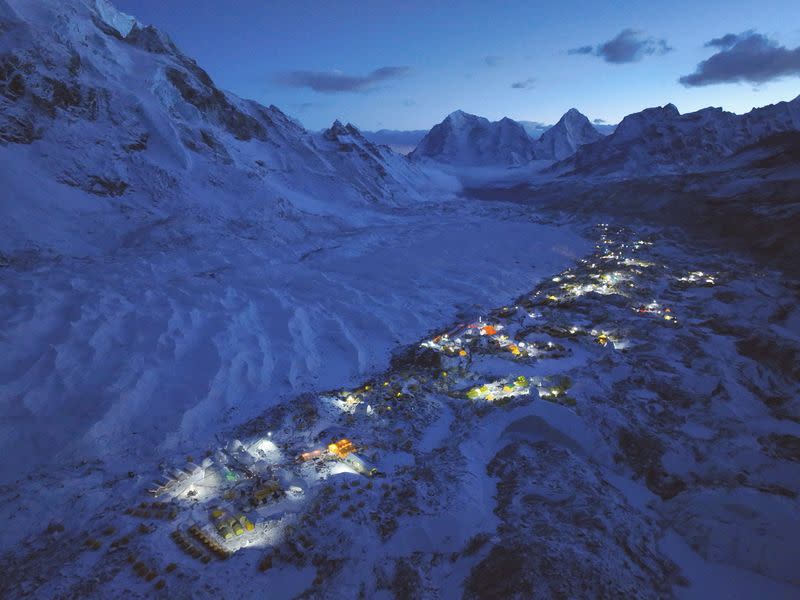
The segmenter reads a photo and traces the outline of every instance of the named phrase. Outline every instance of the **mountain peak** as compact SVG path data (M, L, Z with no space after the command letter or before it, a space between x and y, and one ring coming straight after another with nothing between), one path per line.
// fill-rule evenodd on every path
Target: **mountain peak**
M599 140L603 137L592 125L586 116L576 109L572 107L563 115L556 124L542 135L537 142L536 154L538 158L560 160L574 154L580 146Z
M473 122L481 120L482 118L459 109L450 113L443 121L443 123L446 122L456 125L468 122Z
M532 142L521 125L508 117L496 122L491 122L484 117L473 115L457 109L451 113L440 123L434 126L422 140L410 156L414 158L427 157L441 162L458 165L519 165L529 161L533 157Z

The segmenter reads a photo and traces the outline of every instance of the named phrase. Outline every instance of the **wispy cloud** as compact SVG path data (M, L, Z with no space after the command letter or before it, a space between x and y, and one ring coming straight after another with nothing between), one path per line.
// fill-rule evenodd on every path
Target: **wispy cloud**
M800 47L792 49L780 45L774 40L751 30L738 34L730 34L709 41L704 46L720 50L697 66L695 72L680 78L679 82L687 87L696 87L722 83L744 82L758 84L789 76L800 76Z
M495 55L488 55L484 57L484 64L489 67L493 67L497 66L503 62L503 57Z
M620 64L637 62L646 56L657 55L662 55L672 51L666 40L644 35L641 31L625 28L613 38L596 46L586 45L567 50L567 54L578 55L591 55L596 56L609 63Z
M514 89L532 89L536 83L536 79L531 77L524 80L512 83L510 87Z
M339 72L295 71L278 74L275 78L275 82L289 87L302 88L308 88L321 93L366 92L383 82L404 77L410 72L410 68L406 66L386 66L375 70L364 76L349 75Z
M590 45L585 45L587 46L583 46L567 50L567 54L578 55L583 55L594 54L594 47Z

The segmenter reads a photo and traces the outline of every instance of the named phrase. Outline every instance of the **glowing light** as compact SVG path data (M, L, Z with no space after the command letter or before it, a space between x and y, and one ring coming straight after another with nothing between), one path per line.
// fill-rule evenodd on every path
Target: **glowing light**
M509 398L530 393L530 385L528 379L522 375L511 381L504 379L485 384L470 389L467 393L467 398L474 400L484 400L488 402L492 402L496 400Z
M257 459L261 458L271 463L278 463L282 458L282 454L275 443L270 438L272 434L268 433L268 437L263 438L250 445L247 451L252 457Z

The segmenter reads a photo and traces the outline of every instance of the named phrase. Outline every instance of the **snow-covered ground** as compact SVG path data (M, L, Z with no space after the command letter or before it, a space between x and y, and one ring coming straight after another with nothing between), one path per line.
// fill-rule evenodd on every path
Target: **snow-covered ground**
M594 250L496 310L468 310L454 323L441 325L393 359L391 368L321 393L305 394L262 405L260 415L244 424L218 423L216 442L189 440L179 448L159 447L162 464L137 462L128 476L116 473L104 458L49 468L4 489L3 512L13 526L4 532L4 545L23 538L5 558L7 594L43 597L131 595L255 597L268 587L275 597L360 595L366 597L612 597L796 597L799 583L792 555L793 540L800 534L796 361L800 315L789 299L797 288L780 275L728 255L706 253L663 231L643 233L602 225L587 233L597 241ZM254 527L226 540L217 534L214 514L246 516ZM346 437L353 441L357 456L379 469L371 478L357 459L340 457L326 445ZM178 467L191 474L169 483L154 505L146 494L160 474L170 475ZM262 506L251 506L249 497L271 480L281 491ZM230 557L219 561L213 548Z
M326 389L385 367L390 352L455 317L455 313L488 306L497 298L512 298L586 249L586 243L568 228L540 225L521 211L498 211L481 204L464 202L380 217L375 223L305 240L289 248L275 248L256 233L248 240L247 224L212 235L200 235L163 249L120 251L113 257L35 259L30 266L0 269L0 322L2 326L2 421L0 452L13 459L2 462L2 480L7 482L30 473L34 468L62 461L100 457L127 465L208 440L222 427L246 420L290 393Z

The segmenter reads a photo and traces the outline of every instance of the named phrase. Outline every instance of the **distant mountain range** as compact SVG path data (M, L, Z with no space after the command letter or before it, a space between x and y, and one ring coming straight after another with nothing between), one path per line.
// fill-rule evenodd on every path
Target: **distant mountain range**
M716 108L708 108L681 115L673 104L651 108L626 116L618 126L595 125L576 109L569 109L555 125L549 127L533 122L517 122L507 118L495 122L459 111L452 113L427 133L409 156L412 160L459 166L494 166L517 167L536 161L552 161L549 172L564 175L606 175L643 176L654 174L690 172L712 168L717 162L776 135L800 130L800 96L793 100L755 109L741 116Z
M596 129L582 113L573 108L563 115L554 126L545 126L531 122L521 123L508 118L495 122L459 110L450 114L439 124L433 127L409 156L413 159L426 159L448 164L464 166L487 166L491 165L520 166L535 160L560 160L571 156L581 146L601 139L604 135ZM532 137L540 131L539 137Z
M375 131L361 131L362 135L370 141L376 144L389 146L393 150L402 154L410 154L430 131L426 130L396 130L382 129ZM521 126L532 140L537 141L546 132L555 125L532 121L520 120L516 122ZM601 134L608 135L614 131L617 125L601 123L591 123L590 125Z
M581 146L574 154L557 165L558 170L575 174L649 174L689 172L709 168L722 159L729 157L746 148L776 135L800 130L800 95L793 100L755 109L743 115L737 115L718 108L708 108L681 115L675 105L669 104L662 107L649 108L624 118L614 133L595 142Z

